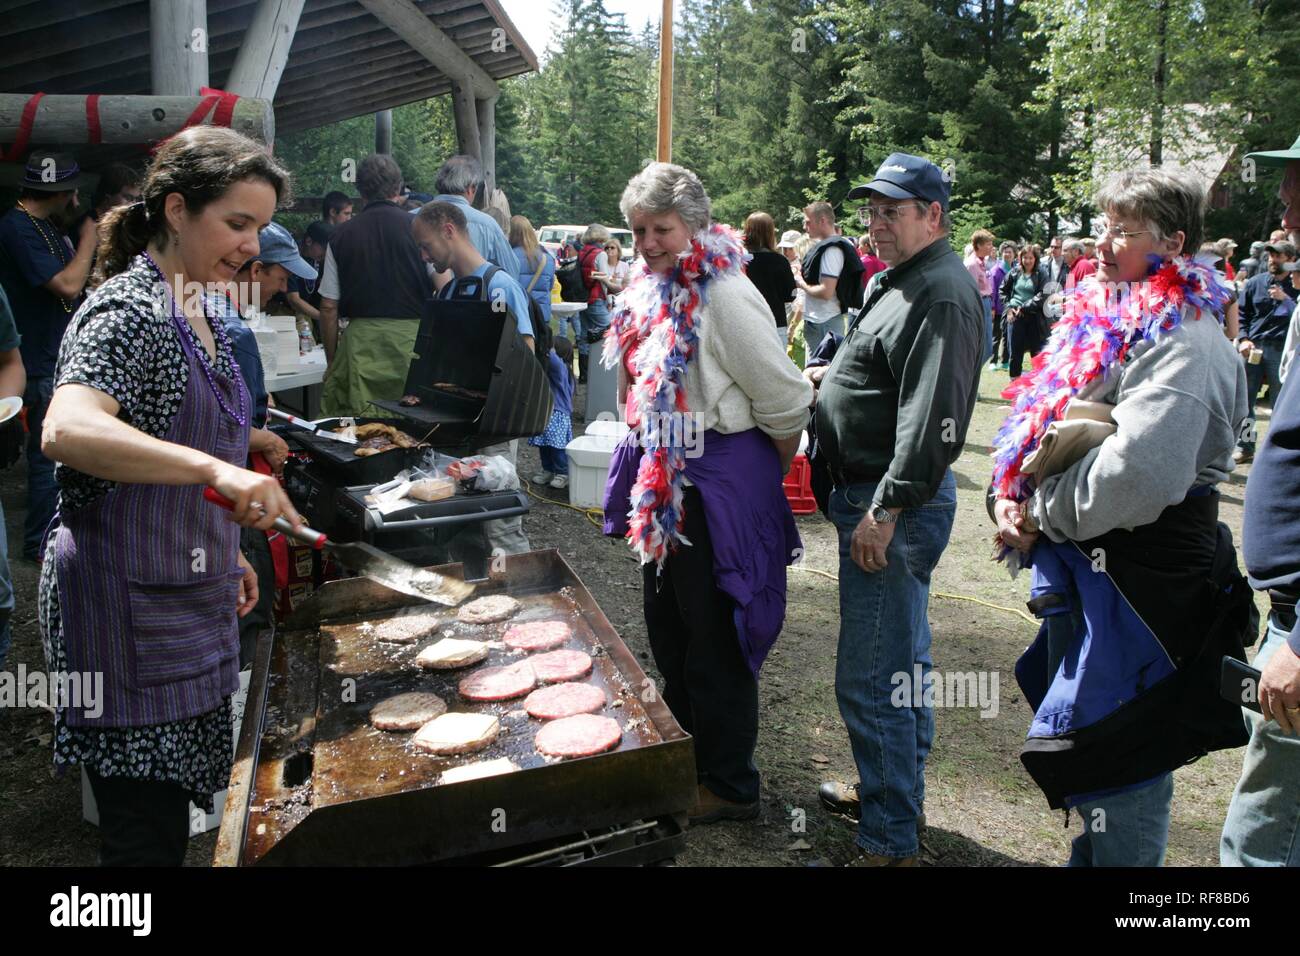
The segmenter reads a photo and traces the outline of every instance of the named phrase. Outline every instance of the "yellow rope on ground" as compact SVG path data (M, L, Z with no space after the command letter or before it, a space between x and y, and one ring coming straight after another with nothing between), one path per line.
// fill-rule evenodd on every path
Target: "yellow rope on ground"
M932 592L933 597L971 602L989 608L1017 615L1027 622L1036 626L1040 623L1029 614L1016 608L999 605L972 596L955 594L944 592ZM795 570L822 576L834 581L838 581L838 577L832 573L817 569L796 565L790 566Z
M603 529L603 523L598 518L603 519L604 510L593 508L582 508L554 499L533 492L531 488L521 482L521 486L529 496L541 501L581 513L598 529Z

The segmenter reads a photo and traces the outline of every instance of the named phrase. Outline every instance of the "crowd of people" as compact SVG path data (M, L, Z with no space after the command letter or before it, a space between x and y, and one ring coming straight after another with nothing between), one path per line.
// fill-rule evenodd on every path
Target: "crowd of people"
M1220 843L1224 864L1300 864L1300 639L1293 610L1300 587L1300 397L1285 385L1296 343L1297 247L1283 230L1232 269L1232 242L1202 243L1204 190L1161 168L1116 175L1095 196L1105 225L1096 239L1053 237L1044 250L976 230L962 256L952 248L948 176L926 158L896 152L850 194L866 234L846 238L828 201L808 204L799 232L756 210L737 231L716 222L703 183L684 167L653 162L629 181L619 205L636 243L636 263L599 223L557 262L528 220L485 202L483 167L469 155L448 158L430 195L412 192L391 155L368 155L356 168L360 203L334 192L298 241L272 216L290 194L290 174L259 145L229 130L197 126L166 141L143 173L110 168L85 216L75 218L82 173L68 156L32 154L17 204L0 218L0 399L20 399L27 413L0 424L0 465L28 456L24 557L42 563L37 607L50 670L103 670L108 690L101 713L71 705L55 710L54 762L85 767L100 810L104 863L179 863L187 837L189 800L205 805L230 777L231 697L257 627L268 619L273 572L263 533L277 517L301 521L278 479L288 448L265 424L269 399L248 319L278 295L319 334L328 361L321 408L327 416L365 416L371 400L401 397L425 304L486 291L530 350L571 269L582 306L542 356L555 409L540 435L538 484L566 488L575 388L595 359L614 369L629 436L615 451L606 488L604 532L626 538L641 562L645 625L667 705L693 738L698 780L694 825L758 815L759 674L787 615L786 570L803 549L782 485L806 430L817 501L838 534L840 618L834 688L858 777L821 786L822 803L857 820L857 866L914 865L925 828L925 767L935 734L934 711L921 693L898 703L896 675L932 675L929 582L950 540L958 503L953 465L963 451L983 372L1008 370L1010 411L995 440L987 501L1001 562L1032 574L1030 606L1043 624L1015 674L1035 711L1021 760L1052 806L1077 810L1083 824L1070 849L1071 865L1160 865L1167 845L1174 769L1212 750L1248 747ZM1250 586L1269 593L1256 716L1218 696L1218 662L1251 644L1251 592L1218 512L1218 485L1251 458L1242 547ZM519 517L479 525L485 551L517 554L531 547ZM15 601L0 551L0 662ZM1254 405L1265 385L1274 411L1267 437L1256 435ZM231 499L233 524L201 500L205 484ZM517 462L516 440L481 450ZM663 409L690 413L692 435Z

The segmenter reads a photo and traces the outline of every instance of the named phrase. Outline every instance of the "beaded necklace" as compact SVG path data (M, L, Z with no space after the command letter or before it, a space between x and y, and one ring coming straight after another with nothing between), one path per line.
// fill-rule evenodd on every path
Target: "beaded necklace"
M62 241L52 241L42 226L44 221L32 215L20 199L16 205L27 215L33 226L45 242L52 255L58 258L62 266L66 266L68 262L65 251L62 247ZM65 312L70 315L73 310L70 303L65 299L59 296L59 301Z
M201 297L203 315L212 329L219 348L224 351L231 367L239 399L238 413L228 405L216 381L213 366L205 348L187 319L179 308L166 277L152 256L146 252L141 255L147 260L166 291L171 307L171 318L188 334L195 355L199 358L199 365L210 389L224 412L242 428L249 424L246 390L242 385L242 375L233 355L233 349L223 323L212 319L208 313L206 296Z

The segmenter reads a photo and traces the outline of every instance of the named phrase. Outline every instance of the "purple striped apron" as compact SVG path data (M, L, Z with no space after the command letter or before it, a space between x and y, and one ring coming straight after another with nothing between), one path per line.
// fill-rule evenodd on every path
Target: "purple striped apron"
M69 726L145 726L191 718L216 709L238 686L238 632L236 606L241 571L238 564L239 528L223 511L202 499L203 487L120 483L97 501L71 515L61 516L55 535L54 559L62 626L69 671L103 673L102 713L92 719L83 707L68 707L64 715ZM172 316L189 368L185 394L179 411L163 439L243 467L248 455L248 430L223 411L208 382L184 319ZM213 376L228 406L240 408L240 390L251 409L241 375L223 376L213 365Z

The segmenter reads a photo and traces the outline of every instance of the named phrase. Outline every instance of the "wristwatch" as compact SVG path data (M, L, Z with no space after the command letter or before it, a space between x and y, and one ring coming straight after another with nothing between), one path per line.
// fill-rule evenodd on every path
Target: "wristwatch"
M893 524L896 520L897 516L886 508L880 505L873 505L869 512L874 521L878 524Z

